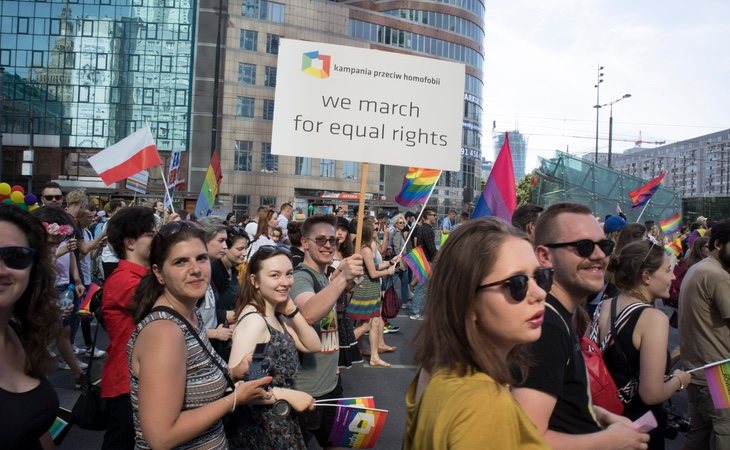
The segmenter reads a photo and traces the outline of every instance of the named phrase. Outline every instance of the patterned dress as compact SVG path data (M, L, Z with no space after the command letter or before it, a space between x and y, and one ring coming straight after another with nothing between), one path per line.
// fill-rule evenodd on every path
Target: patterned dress
M239 420L239 426L235 436L229 436L231 448L245 450L306 450L296 413L293 408L289 415L282 417L274 415L272 405L251 405L240 412L247 415L245 422ZM270 363L273 387L293 389L293 380L300 367L299 358L295 344L292 338L288 333L279 331L272 327L266 322L267 327L271 337L266 349L266 357ZM250 314L257 314L264 318L257 312L249 312L241 317L239 321Z
M135 431L135 449L147 449L151 448L143 436L139 416L139 379L131 370L131 355L140 332L148 325L157 320L168 320L177 324L183 333L187 349L185 394L182 407L183 411L200 407L219 399L224 396L227 385L224 375L210 358L209 352L217 358L222 367L226 367L226 363L222 360L212 348L206 334L206 330L203 325L198 332L200 338L207 347L207 353L200 345L190 329L178 319L165 311L156 311L152 310L137 326L131 337L127 347L128 362L130 367L131 389L131 398ZM176 449L227 449L228 447L222 423L219 419L209 428L197 437L180 445ZM196 308L197 323L202 324L202 319Z
M374 317L379 317L382 305L381 294L381 284L379 278L371 278L366 269L363 278L361 282L353 288L351 301L347 309L347 315L354 320L359 320L366 321ZM376 250L373 257L376 270L382 259L380 252Z

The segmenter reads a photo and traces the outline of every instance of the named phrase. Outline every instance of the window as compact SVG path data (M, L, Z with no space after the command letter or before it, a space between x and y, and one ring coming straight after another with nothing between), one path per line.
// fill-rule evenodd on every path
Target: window
M89 86L79 86L79 90L78 99L79 102L89 102L90 100L90 90Z
M358 174L359 170L359 163L350 161L345 161L343 165L343 179L354 180L359 178Z
M238 70L238 79L239 83L253 85L255 84L256 74L256 65L252 64L244 63L239 63Z
M43 51L32 51L32 67L43 67Z
M276 201L276 197L274 196L261 196L260 198L260 202L261 206L269 206L267 207L275 208L277 203Z
M83 20L82 25L82 36L86 37L90 37L94 35L93 34L94 22L91 20Z
M139 71L140 56L138 55L130 55L129 58L129 70L134 71Z
M143 95L142 104L145 105L153 105L154 103L154 89L152 88L144 88L143 91Z
M104 123L105 121L101 119L93 119L93 136L104 136Z
M276 85L276 81L277 69L276 67L266 66L265 69L265 86L270 87L275 87Z
M320 159L320 177L335 177L335 160L329 159Z
M175 106L187 106L187 90L183 89L176 89L175 92Z
M60 35L61 31L61 23L60 19L50 19L50 35Z
M100 70L105 70L107 69L108 59L108 55L106 54L97 54L96 57L96 68Z
M172 68L173 64L172 56L162 56L161 59L161 72L166 73L172 72Z
M242 0L242 15L247 17L281 23L284 21L284 15L285 5L280 3L272 2L265 0Z
M271 143L261 143L261 171L266 172L278 172L278 155L271 155Z
M234 148L234 171L252 171L252 153L253 145L252 141L248 141L236 140Z
M240 47L243 49L253 51L257 51L257 41L258 35L257 31L248 30L244 29L241 29L240 42Z
M0 65L6 66L10 66L11 54L11 50L7 49L4 49L0 50Z
M188 40L189 38L190 25L186 24L179 24L178 27L178 40Z
M279 40L280 36L272 34L267 33L266 53L273 54L278 54Z
M250 97L245 97L239 96L237 99L237 103L236 116L241 117L254 118L254 98Z
M235 217L241 220L243 215L248 215L250 208L250 195L233 195L233 212L235 213Z
M264 99L263 112L263 119L266 120L273 120L274 116L274 100Z
M29 32L29 19L26 17L18 17L17 20L17 33L20 34L28 34Z
M305 157L296 157L295 162L295 175L311 176L311 158Z

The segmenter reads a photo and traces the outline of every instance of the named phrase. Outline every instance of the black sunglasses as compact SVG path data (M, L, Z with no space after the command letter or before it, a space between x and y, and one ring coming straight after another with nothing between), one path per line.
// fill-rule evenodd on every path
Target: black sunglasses
M604 239L594 242L589 239L577 240L579 241L558 243L545 244L546 247L551 248L558 248L571 246L576 248L578 255L584 258L590 257L594 250L595 246L598 246L607 257L611 255L614 249L615 244L612 240Z
M63 199L63 195L44 195L43 198L47 201L60 201Z
M529 281L529 277L523 274L519 274L500 281L480 285L476 290L476 293L483 289L495 286L508 285L510 294L515 301L520 302L524 300L527 294ZM535 271L533 277L537 285L546 292L550 291L553 281L553 269L549 268L540 268Z
M262 254L269 254L279 251L277 252L283 253L287 255L291 254L290 250L285 247L278 246L274 245L263 245L258 248L257 253L262 251Z
M31 248L19 246L9 246L7 247L0 247L0 258L7 268L15 270L23 270L29 267L34 262L34 258L36 254L36 250Z
M337 237L333 237L327 238L328 237L318 236L320 237L311 238L307 238L308 240L313 241L318 245L316 246L323 247L328 242L331 246L335 246L337 242Z
M158 230L158 234L163 238L169 237L179 232L183 229L203 230L202 226L196 222L185 220L179 221L170 222L164 225Z

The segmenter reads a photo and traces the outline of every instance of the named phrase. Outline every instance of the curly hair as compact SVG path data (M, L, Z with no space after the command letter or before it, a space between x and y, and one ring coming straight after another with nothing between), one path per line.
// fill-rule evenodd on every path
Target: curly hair
M51 258L46 232L40 221L33 215L13 205L0 204L0 220L12 224L25 234L29 247L36 250L34 261L31 267L30 282L13 306L11 320L19 325L20 337L26 356L24 369L26 374L34 378L39 378L51 369L47 346L55 341L60 325L60 311L57 304L57 293L54 287L55 277L55 267ZM60 208L50 208L62 212Z

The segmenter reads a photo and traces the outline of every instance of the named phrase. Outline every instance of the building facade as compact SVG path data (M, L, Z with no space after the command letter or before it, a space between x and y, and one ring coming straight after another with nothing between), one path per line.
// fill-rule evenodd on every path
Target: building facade
M527 138L518 131L514 130L509 132L509 144L511 152L515 180L518 180L524 176L526 171ZM495 136L494 143L494 160L495 162L504 143L505 137L505 133L500 133Z

